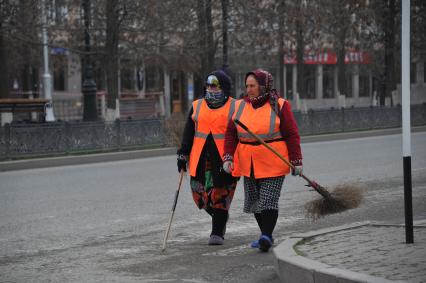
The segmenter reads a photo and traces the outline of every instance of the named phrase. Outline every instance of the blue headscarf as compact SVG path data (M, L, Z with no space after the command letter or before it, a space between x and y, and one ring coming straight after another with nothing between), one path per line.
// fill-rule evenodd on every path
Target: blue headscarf
M209 85L215 86L213 91L207 91L207 86L205 93L205 99L207 103L210 108L218 108L224 105L228 99L230 94L231 84L231 80L229 76L225 72L221 70L217 70L210 73L207 77L206 82L206 86Z

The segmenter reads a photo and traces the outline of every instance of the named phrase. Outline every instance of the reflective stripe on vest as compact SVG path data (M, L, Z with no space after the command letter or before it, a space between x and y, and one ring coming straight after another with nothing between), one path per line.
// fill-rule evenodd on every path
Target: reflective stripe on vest
M198 120L199 114L201 107L202 101L205 99L199 99L197 103L194 119L195 125L195 132L194 136L200 138L207 139L207 138L210 133L204 133L199 131L198 128ZM231 98L230 104L231 102L228 114L228 122L230 121L234 112L235 108L235 100ZM225 134L212 134L213 138L216 139L223 139L225 138Z
M282 137L280 131L275 132L274 130L275 126L275 120L277 116L275 112L271 107L271 111L269 127L269 132L266 134L257 134L259 137L266 141ZM249 133L237 131L238 132L238 136L240 140L249 142L258 141L252 137ZM246 106L246 102L242 100L235 116L235 120L240 120L242 114L245 106Z

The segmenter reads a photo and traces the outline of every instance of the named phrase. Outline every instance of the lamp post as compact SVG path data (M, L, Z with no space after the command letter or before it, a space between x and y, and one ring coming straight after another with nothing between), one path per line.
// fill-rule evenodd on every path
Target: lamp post
M55 120L53 109L52 100L52 78L49 72L48 51L47 23L46 6L45 0L41 1L42 7L42 15L43 21L42 30L43 52L44 68L44 72L42 76L43 86L43 94L44 98L48 100L45 111L45 122L54 122Z
M84 107L83 112L83 121L95 121L98 117L97 113L96 94L97 87L93 77L93 68L91 64L90 57L90 36L89 32L90 20L90 0L83 0L84 21L85 29L84 36L85 48L84 65L83 67L84 71L83 73L84 77L82 87Z
M406 243L414 243L413 226L412 190L411 159L411 135L410 130L411 126L410 115L410 50L410 0L401 1L402 6L401 53L401 72L402 76L401 80L402 88L402 126L403 148L403 165L404 185L405 219Z

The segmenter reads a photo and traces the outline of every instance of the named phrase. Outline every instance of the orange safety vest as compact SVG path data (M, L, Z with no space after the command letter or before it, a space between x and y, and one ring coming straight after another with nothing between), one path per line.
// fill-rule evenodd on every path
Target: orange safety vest
M235 109L235 102L237 101L230 96L228 100L221 108L213 109L209 108L205 100L201 99L192 102L194 111L193 110L192 118L195 124L195 131L193 143L189 159L189 171L191 176L195 177L197 167L204 145L209 134L211 133L221 158L224 153L224 142L226 129L229 121L230 121Z
M261 144L246 131L236 124L239 140L234 159L238 159L240 175L250 177L251 163L253 163L254 175L255 179L281 176L290 173L290 168L284 162L271 151ZM256 109L250 104L242 100L236 102L236 111L233 116L233 121L237 119L247 126L249 130L256 134L260 137L285 158L288 160L288 151L286 142L283 140L274 141L282 138L280 130L280 119L268 102ZM283 107L285 100L279 97L278 101L280 110Z

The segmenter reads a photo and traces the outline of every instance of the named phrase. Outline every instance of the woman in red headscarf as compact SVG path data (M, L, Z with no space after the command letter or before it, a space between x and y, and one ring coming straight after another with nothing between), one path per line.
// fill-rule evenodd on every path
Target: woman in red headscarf
M225 136L224 162L223 167L226 172L231 172L234 168L234 157L238 162L238 170L244 178L244 212L253 213L260 229L262 234L259 240L252 242L251 246L265 252L269 250L273 243L272 234L278 218L278 201L285 176L290 172L290 167L268 149L261 144L242 128L234 123L229 123ZM279 96L278 92L272 88L273 79L270 73L260 68L246 74L245 80L246 86L246 95L237 102L232 120L239 120L294 165L293 175L299 175L302 171L302 157L298 129L289 102Z

